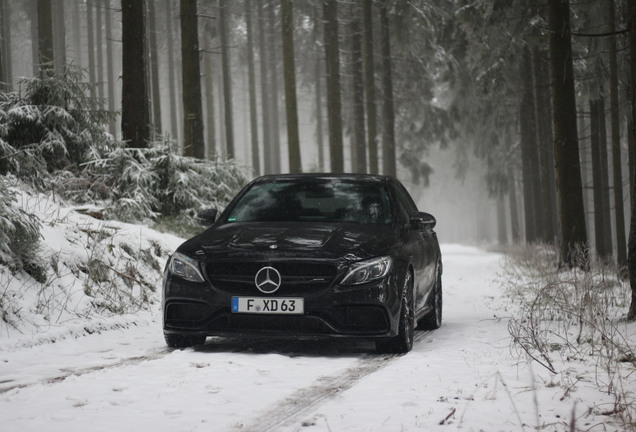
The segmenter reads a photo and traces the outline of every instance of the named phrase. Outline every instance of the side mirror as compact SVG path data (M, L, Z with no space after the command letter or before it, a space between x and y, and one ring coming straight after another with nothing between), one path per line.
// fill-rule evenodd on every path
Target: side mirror
M422 212L418 212L411 215L410 219L410 223L412 227L419 229L427 228L432 230L436 225L436 220L434 216L428 213Z
M211 226L216 220L218 211L214 208L210 208L201 211L197 213L197 221L200 225L205 226Z

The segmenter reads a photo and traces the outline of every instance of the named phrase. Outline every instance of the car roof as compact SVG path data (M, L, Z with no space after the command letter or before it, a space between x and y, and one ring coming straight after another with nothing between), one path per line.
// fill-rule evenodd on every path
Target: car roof
M336 180L374 181L387 182L392 180L392 177L381 175L349 173L300 173L296 174L283 174L265 175L257 178L253 181L258 183L263 182L269 182L293 180L309 180L313 179Z

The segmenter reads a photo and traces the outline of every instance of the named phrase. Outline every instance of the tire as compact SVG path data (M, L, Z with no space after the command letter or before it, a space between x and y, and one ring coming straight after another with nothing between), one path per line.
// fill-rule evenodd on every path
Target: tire
M397 336L387 339L376 341L376 351L381 354L404 354L410 352L413 345L415 322L415 307L413 287L413 275L410 270L407 274L402 295L402 299L400 311L399 332Z
M186 336L180 335L163 333L167 346L171 348L186 348L204 344L206 339L206 336Z
M442 291L442 283L441 272L438 271L433 293L431 297L431 311L418 322L418 328L425 330L434 330L440 328L442 324L443 298Z

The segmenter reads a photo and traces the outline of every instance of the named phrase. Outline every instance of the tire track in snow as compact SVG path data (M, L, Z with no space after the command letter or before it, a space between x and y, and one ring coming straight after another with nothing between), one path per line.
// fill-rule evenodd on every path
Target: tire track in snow
M377 356L365 355L358 361L358 365L351 367L336 375L320 377L314 385L297 390L278 404L273 409L257 415L254 420L235 425L235 430L267 432L273 431L282 426L290 423L302 414L324 401L330 399L351 388L361 379L382 369L394 361L401 357L401 355L385 355ZM415 333L414 342L418 342L431 332L427 331L419 332Z
M53 377L42 379L37 381L0 387L0 395L15 389L22 389L44 384L54 384L62 382L68 378L74 376L80 376L104 370L113 369L121 367L140 364L145 361L156 360L170 353L175 350L166 348L147 355L125 358L113 363L109 363L82 368L66 369L60 369L63 373ZM12 380L4 380L0 385L12 382Z

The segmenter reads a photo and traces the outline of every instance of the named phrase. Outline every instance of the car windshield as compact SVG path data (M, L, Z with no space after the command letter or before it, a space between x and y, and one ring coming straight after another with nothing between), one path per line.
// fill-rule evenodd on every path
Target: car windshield
M282 181L254 184L235 206L227 218L225 222L340 222L374 224L391 224L392 216L389 194L386 185L379 182L316 180L311 182L305 181Z

